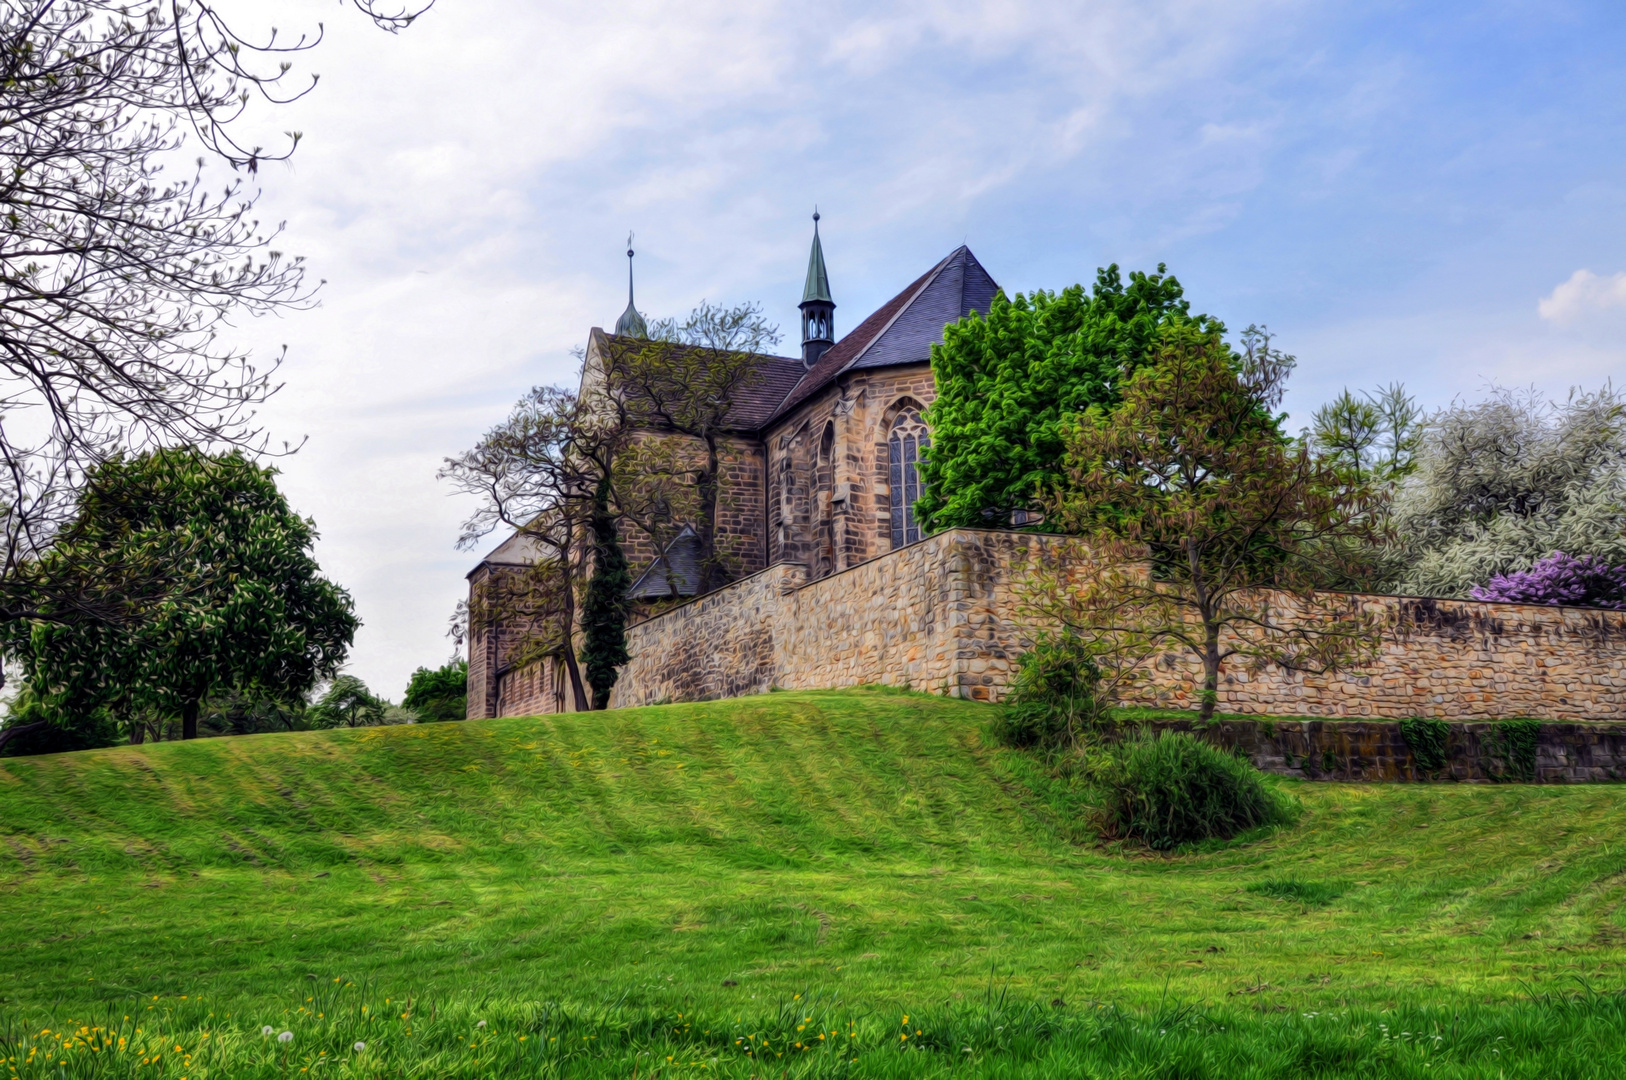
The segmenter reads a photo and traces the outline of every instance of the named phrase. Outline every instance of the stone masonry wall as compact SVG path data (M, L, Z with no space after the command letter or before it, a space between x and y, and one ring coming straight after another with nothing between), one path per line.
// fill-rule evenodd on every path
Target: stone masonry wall
M1227 748L1240 750L1262 771L1314 780L1412 782L1438 780L1462 782L1529 780L1545 783L1580 783L1626 780L1626 725L1611 724L1541 723L1531 772L1526 776L1510 755L1506 738L1495 723L1449 723L1442 768L1432 771L1421 768L1398 723L1365 721L1335 722L1307 721L1225 721L1198 732L1201 738ZM1193 731L1191 720L1166 720L1147 725L1157 730Z
M1029 646L1028 631L1018 622L1010 568L1018 551L1051 542L1034 534L951 530L817 581L801 584L804 570L782 564L628 630L632 659L616 688L614 705L631 705L663 700L699 700L784 688L830 688L870 683L900 684L975 700L999 700L1017 657ZM1337 718L1436 717L1449 720L1484 720L1523 716L1570 721L1626 720L1626 612L1354 595L1348 601L1376 612L1387 626L1377 662L1360 671L1318 677L1271 668L1253 674L1238 666L1225 672L1220 690L1222 712ZM1195 663L1173 656L1158 668L1145 702L1190 708L1195 699Z

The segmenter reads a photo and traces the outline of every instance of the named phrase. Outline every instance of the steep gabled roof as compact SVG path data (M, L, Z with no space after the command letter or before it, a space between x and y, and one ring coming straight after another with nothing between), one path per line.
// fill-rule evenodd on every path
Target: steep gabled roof
M846 371L930 361L930 347L942 341L944 327L975 311L986 313L999 287L966 246L961 246L870 316L823 354L767 419L778 419Z
M727 426L731 431L755 433L763 426L805 373L801 360L758 353L757 377L739 390L727 420ZM607 345L612 347L618 343L631 347L648 344L644 341L614 334L603 334ZM604 333L596 328L593 333Z
M691 526L685 525L664 551L650 565L627 592L630 599L639 600L692 596L696 594L699 577L700 551L698 535Z

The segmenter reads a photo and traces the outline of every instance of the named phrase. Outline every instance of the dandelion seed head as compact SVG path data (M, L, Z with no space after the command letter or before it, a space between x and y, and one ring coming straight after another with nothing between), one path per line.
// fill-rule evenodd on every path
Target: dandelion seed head
M292 1041L293 1037L293 1032L285 1030L278 1035L277 1038L278 1042L286 1044Z
M366 1051L366 1042L359 1041L354 1044L353 1049L356 1053L360 1053Z
M273 1026L267 1025L262 1027L262 1036L269 1036L273 1034Z

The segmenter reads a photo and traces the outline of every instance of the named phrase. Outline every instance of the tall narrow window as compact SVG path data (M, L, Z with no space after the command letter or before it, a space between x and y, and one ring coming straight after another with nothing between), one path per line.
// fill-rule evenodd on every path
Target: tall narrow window
M896 549L919 540L921 536L914 505L923 492L918 466L930 444L929 434L917 410L909 409L901 413L893 423L889 440L891 525L892 548Z

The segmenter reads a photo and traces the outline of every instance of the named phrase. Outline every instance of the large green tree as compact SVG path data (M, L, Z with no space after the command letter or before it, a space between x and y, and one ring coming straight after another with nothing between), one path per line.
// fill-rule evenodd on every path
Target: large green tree
M1131 272L1126 285L1116 264L1100 270L1090 293L1079 284L1056 293L1042 291L995 298L986 317L975 313L945 329L944 342L931 350L937 397L926 415L933 443L922 469L926 490L916 509L927 528L1004 527L1041 511L1044 494L1060 482L1068 425L1092 406L1109 410L1118 403L1125 380L1146 363L1160 329L1171 322L1191 321L1204 333L1223 333L1223 325L1205 315L1191 316L1180 284L1160 263L1155 274Z
M312 522L295 514L275 484L275 472L236 452L214 456L186 446L107 460L90 474L73 519L41 562L46 575L58 561L76 565L150 564L172 587L129 621L64 623L46 617L5 627L7 654L21 663L31 689L69 715L106 705L127 713L149 708L182 718L183 738L196 738L201 704L213 693L234 688L292 702L338 670L359 624L346 591L322 577L311 552L316 536Z
M1068 434L1064 480L1047 508L1051 521L1077 539L1050 546L1028 582L1030 606L1048 621L1059 622L1093 652L1142 662L1160 653L1185 653L1199 664L1197 696L1203 720L1212 718L1222 669L1229 661L1322 673L1361 664L1374 655L1378 640L1374 618L1342 597L1315 591L1327 557L1350 544L1380 540L1367 488L1350 484L1322 459L1284 438L1274 415L1292 360L1256 342L1239 358L1215 335L1188 324L1167 327L1158 335L1151 362L1127 379L1121 404L1110 412L1097 407L1075 422Z

